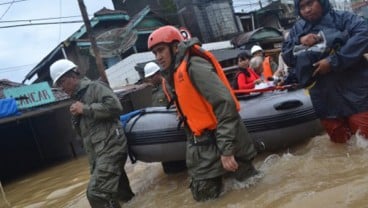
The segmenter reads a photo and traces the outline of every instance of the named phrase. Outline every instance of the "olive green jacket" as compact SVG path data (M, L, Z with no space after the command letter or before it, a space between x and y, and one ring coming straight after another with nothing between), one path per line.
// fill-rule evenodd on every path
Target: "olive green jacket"
M218 122L217 128L214 134L202 135L202 137L210 137L209 140L215 140L215 149L213 145L205 146L195 146L189 141L193 138L193 134L188 135L189 139L187 150L187 164L190 175L196 179L213 178L222 175L226 172L222 167L220 156L222 155L227 156L234 155L238 161L244 161L252 159L256 154L252 141L245 126L242 121L230 92L221 81L216 73L214 68L210 62L198 56L193 56L189 58L188 71L192 83L198 91L212 106ZM184 55L188 48L197 43L197 39L193 39L187 42L181 42L179 45L179 51L175 58L175 64L172 69L164 73L172 87L173 85L172 74L177 68L183 59Z
M86 152L90 154L92 162L96 157L96 155L99 150L94 149L97 143L101 143L101 141L107 142L112 138L120 138L122 145L118 150L122 153L127 153L127 141L121 124L119 120L119 117L122 113L123 108L119 100L110 88L103 83L98 81L92 81L86 78L82 78L80 81L76 91L72 96L72 99L80 101L84 104L83 110L83 114L79 116L74 116L72 117L75 130L77 131L82 138L84 143Z
M167 106L169 102L164 92L163 87L161 81L160 84L152 88L152 106L154 107L163 106Z

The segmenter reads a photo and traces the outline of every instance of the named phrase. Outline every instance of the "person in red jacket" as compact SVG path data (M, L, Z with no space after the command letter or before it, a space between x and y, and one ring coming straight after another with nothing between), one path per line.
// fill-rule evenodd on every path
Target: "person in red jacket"
M255 73L254 69L249 68L249 63L251 56L248 52L242 52L238 54L238 61L239 71L236 76L236 83L238 85L233 88L236 89L254 89L255 85L261 82L262 82L259 75Z

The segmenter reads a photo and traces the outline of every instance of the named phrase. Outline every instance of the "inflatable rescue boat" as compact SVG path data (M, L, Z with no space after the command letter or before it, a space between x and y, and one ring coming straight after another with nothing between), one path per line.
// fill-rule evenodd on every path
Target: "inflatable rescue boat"
M321 133L322 129L320 122L315 113L309 97L302 89L290 91L277 91L240 96L238 97L241 106L240 115L250 134L256 145L260 149L264 151L275 151L289 147L307 140ZM148 108L137 110L121 116L127 138L131 156L137 160L145 162L159 162L185 160L185 148L186 138L185 133L178 120L176 110L163 107L148 107Z

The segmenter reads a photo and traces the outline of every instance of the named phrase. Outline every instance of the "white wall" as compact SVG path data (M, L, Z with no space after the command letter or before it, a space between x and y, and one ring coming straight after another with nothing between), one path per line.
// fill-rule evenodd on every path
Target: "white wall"
M144 53L139 53L133 54L124 59L106 70L106 74L111 87L114 89L131 84L133 84L138 81L140 77L139 77L138 73L135 69L136 64L139 63L150 61L155 59L155 58L152 52L142 52Z
M134 68L137 63L147 62L155 59L153 53L149 51L150 52L145 52L133 54L122 60L116 64L106 70L106 74L111 88L116 89L128 85L136 83L140 78L138 73ZM212 50L229 48L233 47L229 41L222 41L220 42L216 42L203 44L202 47L207 50Z

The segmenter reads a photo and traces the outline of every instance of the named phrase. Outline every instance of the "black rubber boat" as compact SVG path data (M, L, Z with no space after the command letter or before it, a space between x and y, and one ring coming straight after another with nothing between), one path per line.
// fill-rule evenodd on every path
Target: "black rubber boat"
M241 107L240 115L254 141L256 142L257 146L265 151L274 151L286 148L307 140L317 135L323 131L320 122L316 116L309 97L305 93L303 89L291 91L276 91L251 95L240 96L239 99ZM150 107L144 109L132 112L121 116L125 129L131 154L139 161L150 162L160 162L181 160L185 160L185 145L186 139L184 129L180 128L175 109L167 109L164 107Z

